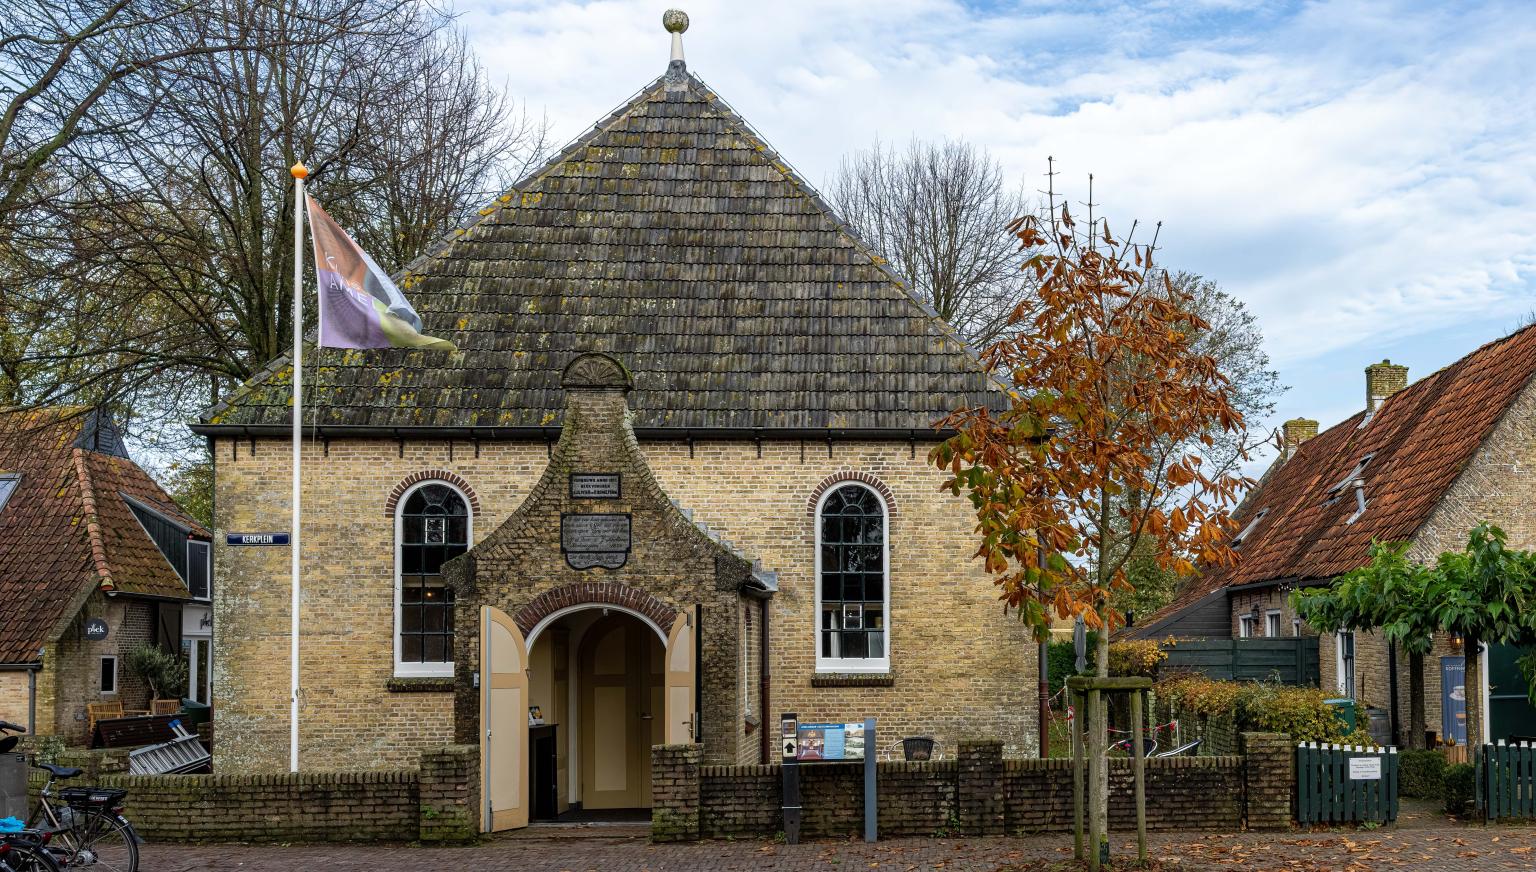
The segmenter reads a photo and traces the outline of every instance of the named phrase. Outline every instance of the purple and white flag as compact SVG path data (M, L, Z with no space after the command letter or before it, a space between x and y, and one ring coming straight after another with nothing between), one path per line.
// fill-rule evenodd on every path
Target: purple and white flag
M314 198L306 196L306 208L310 224L320 300L319 343L322 347L347 348L380 348L399 347L457 351L449 340L423 335L421 319L390 278L320 206Z

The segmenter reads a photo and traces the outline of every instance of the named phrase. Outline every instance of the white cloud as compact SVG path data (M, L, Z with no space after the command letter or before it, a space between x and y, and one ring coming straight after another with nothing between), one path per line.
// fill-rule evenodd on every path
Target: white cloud
M1035 187L1051 154L1078 200L1088 171L1096 175L1096 197L1122 227L1133 217L1163 221L1164 262L1214 277L1258 313L1275 360L1285 368L1353 347L1366 362L1377 345L1528 310L1536 247L1536 118L1529 59L1536 48L1536 10L1519 5L1447 9L1392 3L1313 2L1291 8L1257 2L963 4L938 0L831 3L791 0L760 5L703 0L686 4L694 24L685 38L690 68L709 82L815 183L827 177L843 154L879 138L961 137L983 144ZM561 137L575 136L665 69L668 41L658 22L666 2L461 0L462 19L489 69L535 110L545 109ZM1353 407L1354 377L1339 385L1305 386L1318 408Z

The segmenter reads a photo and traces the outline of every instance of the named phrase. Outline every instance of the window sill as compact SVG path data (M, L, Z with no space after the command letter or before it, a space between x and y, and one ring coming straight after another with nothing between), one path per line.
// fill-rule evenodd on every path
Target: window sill
M389 679L386 683L386 691L393 693L420 693L453 692L455 688L455 680L450 677L397 677Z
M888 672L882 673L824 673L813 675L811 682L812 687L894 687L894 675Z

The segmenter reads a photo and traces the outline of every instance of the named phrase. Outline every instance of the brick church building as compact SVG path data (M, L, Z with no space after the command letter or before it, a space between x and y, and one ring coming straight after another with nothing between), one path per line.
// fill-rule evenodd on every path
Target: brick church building
M772 762L780 711L811 721L878 720L882 757L904 736L933 736L949 755L962 735L997 737L1014 756L1034 751L1036 651L1016 617L1005 614L977 560L970 502L940 492L944 475L928 463L934 420L957 407L996 399L973 353L682 60L679 41L665 74L487 207L476 220L405 270L401 284L421 312L425 333L452 339L459 352L306 350L300 765L306 770L412 766L421 750L456 742L481 746L488 829L569 810L649 808L651 745L699 741L705 764ZM216 460L216 770L226 772L284 771L288 762L288 550L225 546L226 533L283 529L289 510L290 362L280 358L206 414L195 428L210 439ZM530 797L530 785L553 775L551 795Z

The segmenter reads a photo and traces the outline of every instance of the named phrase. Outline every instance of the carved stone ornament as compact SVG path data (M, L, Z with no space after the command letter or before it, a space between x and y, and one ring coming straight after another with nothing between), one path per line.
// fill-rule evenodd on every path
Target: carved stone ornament
M598 353L586 353L577 357L566 367L562 379L562 386L567 389L618 389L626 391L632 389L632 381L629 373L618 361L609 355Z

